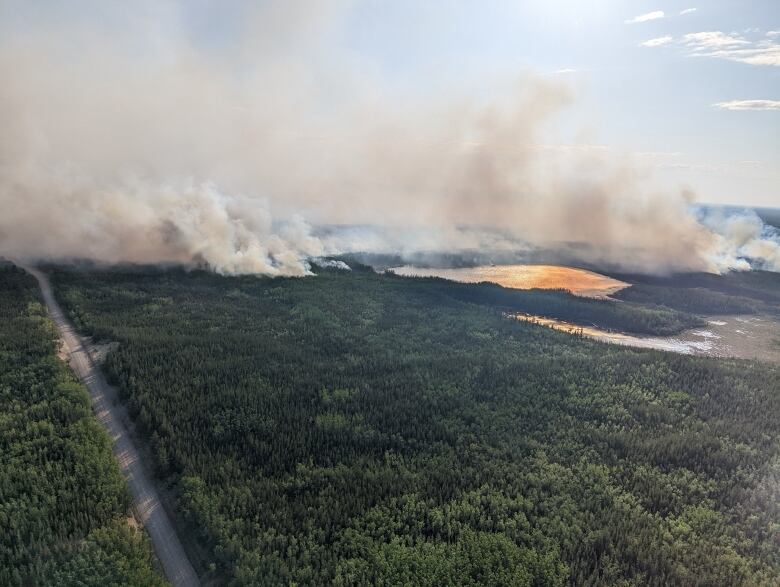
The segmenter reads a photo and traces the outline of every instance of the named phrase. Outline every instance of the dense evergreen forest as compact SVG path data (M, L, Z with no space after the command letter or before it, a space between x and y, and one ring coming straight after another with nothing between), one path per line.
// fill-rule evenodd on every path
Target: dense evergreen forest
M678 333L686 329L705 325L703 321L693 313L655 304L649 299L642 299L637 303L626 301L619 303L611 300L587 298L575 295L565 290L547 290L539 289L523 290L504 287L493 283L459 283L436 277L403 278L426 281L423 287L430 292L438 291L440 295L457 300L512 312L517 312L548 317L586 326L596 325L603 329L618 330L635 334L664 336ZM395 276L390 272L389 277Z
M652 304L689 313L704 315L765 313L780 316L780 274L766 271L749 271L747 272L734 272L723 275L700 273L682 274L666 277L617 274L616 278L631 282L632 286L618 292L613 297L621 300L644 304Z
M160 586L166 584L153 566L151 549L144 535L127 525L129 498L118 467L113 458L108 436L93 417L86 390L74 380L68 369L56 356L56 333L39 299L36 280L8 263L0 262L0 586Z
M178 508L212 555L218 577L236 585L780 585L780 376L777 366L738 360L717 360L605 345L504 317L504 310L475 297L488 286L464 287L439 280L402 278L365 271L322 271L314 278L223 277L205 271L153 270L54 271L53 279L59 297L83 332L120 343L105 365L152 450L158 473L178 489Z

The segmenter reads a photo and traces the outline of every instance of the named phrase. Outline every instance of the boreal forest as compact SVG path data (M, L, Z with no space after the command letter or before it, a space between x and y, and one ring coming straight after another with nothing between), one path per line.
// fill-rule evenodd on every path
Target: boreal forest
M96 587L132 585L153 587L167 585L156 566L148 540L128 519L130 501L124 481L112 454L109 437L92 414L87 393L57 356L58 346L56 332L40 300L38 286L34 278L12 265L0 262L0 585L12 587L31 586L67 586Z
M780 370L770 362L698 357L605 344L506 317L508 312L548 310L549 315L641 332L673 332L699 322L703 305L744 304L745 292L701 293L700 284L648 305L653 283L642 284L622 302L578 300L562 292L518 292L484 284L462 285L438 279L404 278L354 265L352 272L315 267L316 278L237 277L173 268L49 268L56 294L79 330L97 343L115 343L103 367L121 394L172 507L204 585L780 585ZM3 556L26 576L49 577L93 559L112 561L117 543L135 557L149 559L143 542L132 542L117 520L127 504L105 437L89 417L86 396L55 358L53 336L29 278L16 270L3 272L2 485ZM764 275L749 303L769 303L778 281ZM71 565L39 565L50 553ZM19 551L20 539L33 550Z

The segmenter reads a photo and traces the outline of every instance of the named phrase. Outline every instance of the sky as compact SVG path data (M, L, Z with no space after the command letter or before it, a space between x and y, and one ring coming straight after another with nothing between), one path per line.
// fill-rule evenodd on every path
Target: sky
M780 207L780 2L773 0L638 1L634 0L547 0L529 1L507 0L367 0L350 4L337 42L366 61L368 67L403 98L425 93L445 96L454 87L477 93L490 92L505 79L531 72L562 80L577 89L577 101L560 123L559 144L579 144L631 153L670 185L689 184L703 202ZM230 11L223 3L217 15L205 1L191 5L189 17L195 39L216 48L229 40L243 3L235 2Z
M477 88L511 72L533 71L563 79L577 87L579 99L565 120L568 127L560 142L576 142L631 152L654 167L656 174L671 183L690 183L701 200L722 203L780 206L780 32L780 3L776 0L707 0L702 2L598 0L589 3L575 0L454 2L446 1L413 2L371 0L363 3L352 17L345 43L381 66L383 73L402 86L445 90L450 84L466 84Z
M590 259L662 271L674 268L720 270L752 266L746 259L762 259L758 266L780 268L780 238L757 219L701 218L691 202L780 207L780 2L776 0L644 1L504 0L221 0L0 0L0 254L95 258L110 261L205 260L229 272L306 273L308 257L351 250L513 247L520 241L542 247L584 246ZM333 225L382 227L375 243L352 231L347 240L322 239L314 229Z
M588 146L630 154L656 178L670 185L688 185L702 202L780 206L780 3L776 0L630 0L525 0L384 0L295 2L309 12L330 14L332 42L382 82L383 87L399 101L435 96L444 100L455 89L476 94L495 92L508 79L532 73L560 80L576 89L577 99L559 119L551 144ZM0 38L41 25L64 29L89 25L126 42L139 54L164 52L172 41L184 39L207 55L223 53L246 30L245 16L254 3L234 0L177 2L92 2L83 0L26 2L0 0Z

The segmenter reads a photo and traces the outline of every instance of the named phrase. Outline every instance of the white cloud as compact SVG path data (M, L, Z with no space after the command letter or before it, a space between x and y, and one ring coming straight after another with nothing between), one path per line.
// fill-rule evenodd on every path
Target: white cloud
M774 41L765 39L756 41L751 41L736 33L724 33L720 31L707 31L684 35L678 42L686 48L691 56L717 58L754 65L780 66L780 45Z
M772 100L759 99L755 100L734 100L713 104L713 107L726 110L738 111L751 110L780 110L780 100Z
M569 74L576 73L580 70L573 68L562 68L564 69L559 69L553 72L555 74Z
M780 67L780 44L766 41L763 41L746 48L727 48L715 51L701 53L695 54L703 56L724 59L754 65L763 65Z
M734 33L727 34L720 31L707 31L687 34L682 37L682 42L687 45L697 50L702 49L712 49L742 45L750 45L749 41Z
M767 33L768 39L750 40L736 32L726 33L719 31L705 31L687 34L677 39L669 36L659 37L641 43L640 46L650 48L664 46L673 44L681 48L690 56L716 58L753 65L780 66L780 44L772 39L776 36L780 36L780 31L771 31Z
M764 65L780 67L780 45L774 44L775 45L760 47L754 49L738 51L722 52L718 54L713 54L712 56L740 62L752 65Z
M771 37L776 37L780 36L780 31L773 30L766 32L766 36Z
M625 21L626 24L632 24L645 22L658 19L664 18L665 14L663 11L659 10L637 16L631 19Z
M692 13L698 10L694 7L691 8L688 8L683 10L678 14L683 15L684 15Z
M641 43L641 46L646 47L657 47L666 45L672 43L674 39L670 36L664 36L662 37L654 38Z

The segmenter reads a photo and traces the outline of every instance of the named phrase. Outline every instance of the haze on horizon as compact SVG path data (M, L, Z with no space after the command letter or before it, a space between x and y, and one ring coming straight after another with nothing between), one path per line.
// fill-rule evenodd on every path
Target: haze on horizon
M0 222L0 255L53 258L87 257L110 262L204 261L224 273L305 274L311 257L360 250L554 247L575 242L585 260L645 271L746 269L751 266L780 271L780 235L751 214L697 213L691 203L780 206L780 104L777 92L780 61L780 10L775 2L710 2L706 7L676 2L599 2L587 9L575 1L466 3L323 0L207 3L203 2L27 2L4 0L0 2ZM381 225L381 234L351 231L325 239L311 230L318 224Z

